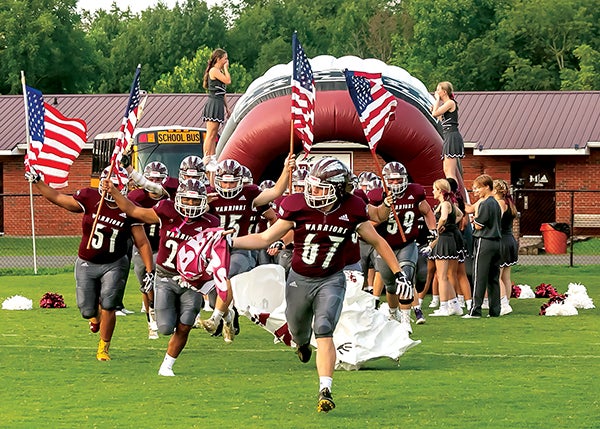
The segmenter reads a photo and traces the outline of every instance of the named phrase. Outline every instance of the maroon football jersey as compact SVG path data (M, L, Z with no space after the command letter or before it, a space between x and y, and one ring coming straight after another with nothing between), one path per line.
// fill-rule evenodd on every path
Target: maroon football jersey
M361 258L360 251L359 239L359 235L356 233L353 235L351 240L347 241L345 249L344 248L343 253L346 259L346 265L350 265L355 263L360 262ZM360 189L355 189L353 192L354 195L360 198L367 204L368 202L368 198L364 191Z
M180 243L191 239L199 232L206 228L219 227L219 219L211 214L206 213L199 217L187 220L176 211L174 201L169 199L164 199L152 208L160 219L160 231L159 229L160 242L156 264L173 274L177 274L177 270L176 266L177 262L177 250Z
M421 185L414 183L410 183L402 196L395 198L394 203L394 207L402 226L406 241L404 243L399 232L398 226L391 211L387 222L382 223L376 227L377 232L389 243L392 249L401 248L407 244L416 241L419 235L418 224L418 220L422 215L419 209L419 205L421 201L425 200L425 193L424 189ZM383 202L383 188L371 190L368 194L371 204L378 206Z
M322 277L331 275L342 270L348 262L343 253L347 243L355 232L358 225L368 220L367 208L365 203L358 197L351 195L346 196L332 211L326 214L319 210L308 207L303 194L293 194L283 200L280 210L281 218L295 223L294 230L294 247L291 265L295 272L310 277Z
M88 250L87 244L92 232L93 221L96 215L101 196L96 188L85 188L76 192L73 197L80 205L84 211L82 222L82 239L80 243L78 254L81 259L99 264L112 263L128 253L128 241L131 236L131 224L140 224L140 222L129 217L117 207L111 209L105 200L101 208L96 227Z
M257 185L251 184L243 187L242 191L234 198L230 199L226 199L219 196L215 200L210 203L211 213L217 215L220 219L220 226L227 230L232 229L235 231L231 237L243 236L252 233L253 221L253 217L256 213L253 209L253 200L262 192ZM212 188L208 192L215 192Z
M148 192L140 188L139 188L132 191L128 194L128 198L139 206L146 208L150 208L157 204L161 200L157 200L151 197ZM146 234L151 245L152 251L155 252L158 250L159 242L159 230L160 226L158 223L154 224L149 224L145 223L144 227ZM162 199L167 197L163 197Z

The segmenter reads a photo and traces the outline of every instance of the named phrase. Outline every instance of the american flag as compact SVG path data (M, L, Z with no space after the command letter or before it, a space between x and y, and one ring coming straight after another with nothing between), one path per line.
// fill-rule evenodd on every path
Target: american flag
M53 106L45 103L41 91L30 87L26 85L27 115L30 138L30 144L25 159L25 171L30 171L31 167L43 175L44 180L47 184L56 189L68 186L68 175L72 164L79 155L87 139L87 127L84 120L76 118L66 118Z
M119 132L118 138L115 144L114 150L111 159L111 164L118 165L124 152L132 138L137 122L138 109L140 102L140 76L141 66L138 64L130 90L130 94L128 102Z
M383 87L382 74L344 70L349 92L357 111L368 143L371 150L374 151L383 134L386 124L395 119L395 110L397 105L397 101L393 95Z
M293 51L292 101L291 116L296 135L302 140L304 150L307 155L310 152L314 137L313 133L315 94L315 88L312 70L309 62L297 38L297 34L294 32L292 45Z

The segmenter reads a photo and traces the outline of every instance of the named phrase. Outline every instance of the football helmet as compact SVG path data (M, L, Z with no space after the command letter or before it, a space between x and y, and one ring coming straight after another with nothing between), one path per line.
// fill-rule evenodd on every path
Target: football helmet
M326 157L320 159L313 164L305 181L304 195L307 205L312 208L322 208L334 203L344 195L349 190L350 172L344 163L333 157Z
M195 218L200 216L205 213L208 209L207 195L206 188L203 182L197 179L188 179L181 181L176 192L174 205L177 212L184 217ZM184 198L199 199L199 203L196 205L185 204L182 200Z
M362 171L358 176L358 186L364 191L369 191L368 186L370 181L378 177L375 173L368 171Z
M293 193L296 193L303 192L305 188L305 184L306 178L308 175L308 170L306 169L297 169L293 171L292 176L292 183ZM296 190L296 188L303 188L300 190Z
M154 161L147 164L144 170L143 174L145 178L154 182L164 184L168 177L168 170L166 166L162 162Z
M242 170L242 174L243 178L242 181L244 185L251 184L253 183L253 177L251 172L249 168L243 165L241 165Z
M102 181L110 176L112 182L116 187L120 189L121 194L126 196L128 191L128 187L129 177L127 172L124 168L115 166L111 175L110 172L110 166L105 168L102 172L100 176L98 191L102 196ZM105 201L114 202L114 198L107 192L104 196Z
M218 163L214 179L216 192L223 198L228 199L234 198L242 191L243 185L243 170L241 165L238 161L231 159L226 159Z
M192 155L186 157L181 161L179 171L179 180L181 181L192 178L199 180L205 183L207 182L206 171L205 165L200 157Z
M402 195L408 186L408 174L406 169L402 163L395 161L387 163L382 170L382 175L390 192L396 197ZM396 183L390 183L393 179ZM399 182L395 181L399 180Z
M275 186L275 182L274 181L269 179L265 179L260 183L259 187L261 191L267 189L269 189Z
M373 179L367 183L366 191L369 192L375 189L379 189L383 188L383 183L381 179L377 176L375 175Z

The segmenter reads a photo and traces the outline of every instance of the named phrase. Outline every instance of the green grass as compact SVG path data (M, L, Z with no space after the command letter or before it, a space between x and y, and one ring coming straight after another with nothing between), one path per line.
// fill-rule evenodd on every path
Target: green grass
M499 319L464 320L459 318L428 318L425 325L415 326L413 337L423 342L400 358L399 365L387 359L371 362L358 372L335 371L333 390L337 408L327 415L315 413L317 382L314 357L307 365L299 363L294 353L284 346L274 344L270 334L242 318L242 333L231 346L196 329L174 368L177 378L161 378L156 373L165 353L168 337L147 341L145 317L141 313L119 318L111 349L112 361L103 363L95 361L97 334L90 334L76 307L72 272L55 275L0 277L0 300L18 293L34 300L33 311L0 311L0 373L3 386L0 390L0 426L14 428L64 427L183 428L245 427L250 428L419 428L599 428L600 399L600 316L599 309L583 310L575 317L543 317L536 315L545 299L511 300L515 312ZM597 305L600 301L597 268L531 267L515 267L513 280L519 284L551 283L562 293L570 282L582 282ZM36 308L38 300L47 291L62 293L69 308L53 310ZM125 302L128 308L139 310L140 302L136 287L130 282Z
M40 256L48 256L77 255L77 250L82 237L70 236L56 237L36 237L36 254ZM24 256L33 255L33 246L31 237L12 237L2 236L0 239L0 249L2 249L2 256Z
M577 255L600 255L600 238L592 238L582 241L578 241L573 244L574 249L573 253ZM570 244L567 249L567 253L571 252L570 251Z

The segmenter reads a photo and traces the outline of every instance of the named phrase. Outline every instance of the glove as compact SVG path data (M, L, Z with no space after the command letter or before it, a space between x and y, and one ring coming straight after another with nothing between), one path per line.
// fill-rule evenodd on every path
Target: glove
M131 156L127 154L123 154L120 161L121 165L124 169L127 169L130 165L131 167Z
M147 293L151 292L154 288L155 273L156 272L152 271L150 272L146 272L146 273L142 281L142 285L140 287L140 291L143 293Z
M432 247L429 245L425 246L424 246L419 249L419 253L425 256L429 256L432 251Z
M41 179L41 175L32 167L30 167L30 171L25 172L25 178L28 182L33 183L38 183Z
M396 293L401 301L404 300L412 300L414 297L413 287L411 281L408 279L403 271L400 271L395 274L396 280L395 279L396 285Z
M438 237L438 233L437 229L429 229L429 233L427 237L428 242L430 243Z
M284 247L284 243L282 240L278 240L270 245L268 249L275 249L279 251L283 249L285 246Z

